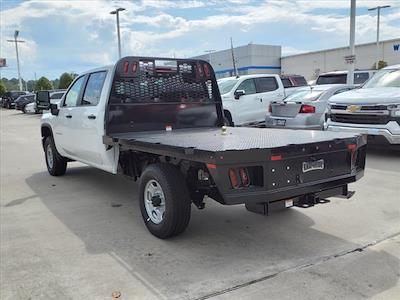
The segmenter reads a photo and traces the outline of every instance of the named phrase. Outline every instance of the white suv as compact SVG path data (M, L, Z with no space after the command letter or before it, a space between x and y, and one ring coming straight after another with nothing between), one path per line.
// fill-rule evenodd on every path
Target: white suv
M390 144L400 144L400 65L394 65L383 69L378 72L368 81L361 88L336 95L329 99L328 117L325 125L326 129L334 131L353 131L370 135L384 137Z
M269 74L256 74L254 75L246 75L238 77L231 77L218 80L218 84L223 104L225 118L225 122L229 125L241 126L264 123L265 119L265 115L268 110L270 102L275 101L281 101L285 96L285 92L283 84L279 75Z

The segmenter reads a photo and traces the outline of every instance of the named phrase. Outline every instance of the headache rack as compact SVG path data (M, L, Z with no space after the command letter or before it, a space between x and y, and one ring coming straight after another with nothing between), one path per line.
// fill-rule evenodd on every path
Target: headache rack
M222 104L213 69L209 63L201 60L139 57L125 57L118 61L116 67L106 114L106 134L140 131L162 130L168 127L174 128L211 127L222 125Z

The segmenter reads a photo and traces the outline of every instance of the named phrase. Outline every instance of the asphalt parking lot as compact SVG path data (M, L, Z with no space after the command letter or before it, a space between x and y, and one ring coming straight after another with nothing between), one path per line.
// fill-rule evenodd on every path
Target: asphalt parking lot
M331 203L307 209L295 208L267 217L250 213L242 206L227 207L208 200L205 211L193 208L191 222L184 234L169 240L159 240L149 233L142 222L136 194L138 184L78 163L70 163L66 175L58 178L48 175L40 142L40 115L24 115L15 110L1 110L1 299L112 299L118 297L122 299L362 299L366 298L387 299L400 299L400 152L385 148L368 150L365 178L349 187L357 192L352 199L332 199Z

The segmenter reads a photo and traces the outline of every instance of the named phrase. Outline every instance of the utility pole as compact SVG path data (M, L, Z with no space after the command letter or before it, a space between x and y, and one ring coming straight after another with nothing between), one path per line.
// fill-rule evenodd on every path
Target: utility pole
M377 32L376 51L376 69L378 69L380 58L379 40L380 26L380 10L385 8L389 8L390 6L391 5L386 5L384 6L379 6L372 8L368 9L368 11L372 11L377 10Z
M347 84L351 85L354 84L354 78L355 58L355 28L356 0L351 0L350 19L350 43L349 47L350 49L350 53L348 63L348 67Z
M217 51L215 50L209 49L211 50L206 50L203 52L208 53L209 60L209 64L212 65L211 57L211 53Z
M231 45L231 49L232 59L234 71L236 77L238 77L238 73L236 65L236 63L234 55L233 45L232 36L230 39Z
M20 71L19 55L18 50L18 43L22 43L26 42L22 40L17 40L19 34L19 30L16 30L14 34L14 40L7 40L7 42L11 42L15 43L16 52L17 66L18 71L19 87L19 88L21 92L23 88L22 84L22 81Z
M121 57L121 44L120 33L119 16L119 12L123 11L126 9L120 7L115 10L110 12L110 14L114 14L116 15L117 31L118 44L118 48L119 60Z

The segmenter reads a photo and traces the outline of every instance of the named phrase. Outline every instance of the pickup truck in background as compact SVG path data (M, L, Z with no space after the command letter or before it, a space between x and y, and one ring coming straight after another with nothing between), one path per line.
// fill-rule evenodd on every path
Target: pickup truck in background
M361 88L335 95L329 101L327 120L325 126L327 130L336 131L358 132L368 135L370 139L380 140L392 144L400 144L400 65L393 65L385 68L376 73L371 79L364 84Z
M167 238L182 233L189 223L192 203L199 208L205 208L204 199L208 197L225 205L244 204L249 211L264 214L293 206L306 207L328 202L327 197L342 195L349 196L348 184L357 180L363 175L365 165L366 141L362 134L233 127L224 127L222 101L211 64L201 60L140 57L124 57L112 66L95 69L78 76L70 86L59 104L50 103L49 91L37 92L37 98L41 105L50 110L42 115L41 130L42 140L48 172L54 176L65 175L68 162L77 161L114 174L120 174L139 182L139 204L144 222L150 232L160 238ZM261 87L270 86L263 81Z
M348 72L347 70L345 71L334 71L320 74L317 79L315 83L316 85L333 84L347 84L347 78ZM376 73L376 70L355 70L354 73L354 84L356 85L360 85L367 81L370 78Z
M272 74L255 74L251 75L245 75L238 77L230 77L217 80L220 91L224 109L224 121L226 125L233 126L259 125L265 123L265 116L268 110L269 104L274 101L282 101L288 95L292 93L297 89L307 84L304 78L304 82L298 79L298 85L295 87L295 81L287 76L281 77L280 75Z

